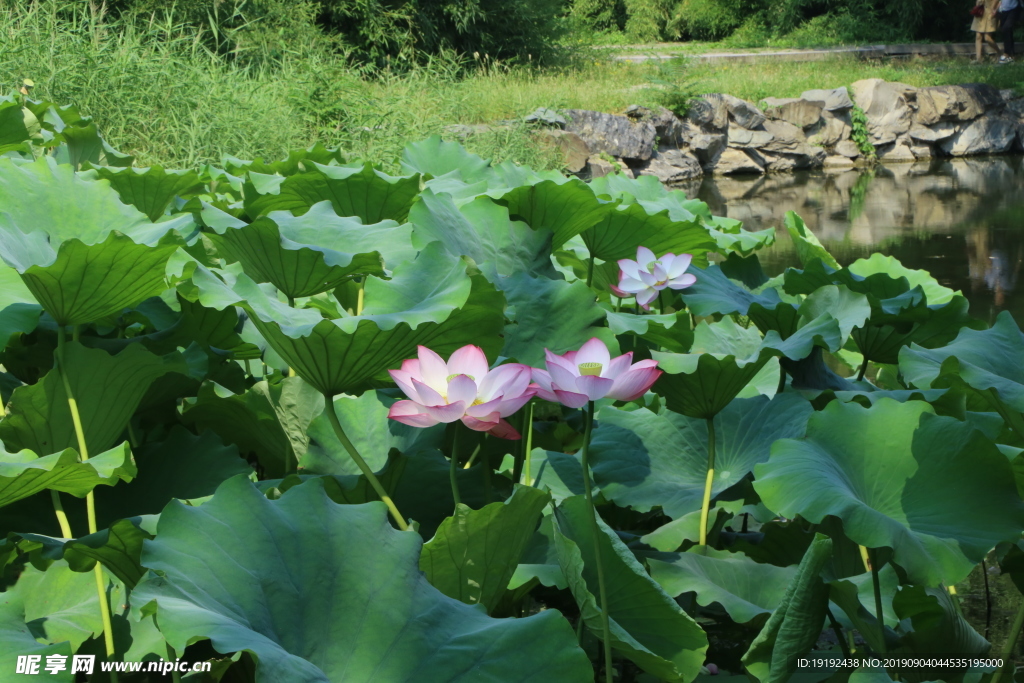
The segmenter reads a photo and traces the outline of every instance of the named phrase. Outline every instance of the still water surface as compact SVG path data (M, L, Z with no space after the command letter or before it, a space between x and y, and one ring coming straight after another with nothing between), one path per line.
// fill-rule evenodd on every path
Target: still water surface
M872 170L821 171L748 178L709 177L684 190L708 203L713 213L740 219L749 230L777 227L778 243L759 255L770 276L800 264L782 222L787 210L796 211L843 266L876 250L897 257L906 267L928 269L942 284L964 293L970 301L972 315L992 322L1001 310L1010 310L1020 324L1024 324L1024 280L1021 269L1024 258L1024 157L996 157L981 159L935 160L925 163L879 166Z

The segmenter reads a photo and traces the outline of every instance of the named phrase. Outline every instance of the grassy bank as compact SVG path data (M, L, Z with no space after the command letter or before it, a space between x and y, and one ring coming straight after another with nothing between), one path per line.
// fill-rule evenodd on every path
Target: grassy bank
M404 73L377 71L371 76L351 68L344 55L319 48L290 47L273 63L244 67L209 51L194 30L172 20L115 21L86 12L60 13L54 0L26 5L0 5L0 81L7 90L29 77L37 84L32 96L57 102L71 102L94 118L113 146L136 155L140 164L187 166L217 161L224 149L244 158L280 156L285 150L321 142L392 167L406 142L446 131L453 124L477 124L517 119L539 107L592 109L617 113L632 103L655 105L668 95L726 92L755 101L767 96L793 96L809 88L843 86L864 77L879 77L918 86L979 81L1010 88L1024 83L1024 65L974 66L964 60L873 63L842 57L828 62L714 66L684 63L635 65L612 61L599 51L579 48L574 64L548 68L510 67L484 61L465 63L452 56L436 57ZM512 125L466 138L467 147L486 157L549 168L559 164L557 155L537 144L526 125Z

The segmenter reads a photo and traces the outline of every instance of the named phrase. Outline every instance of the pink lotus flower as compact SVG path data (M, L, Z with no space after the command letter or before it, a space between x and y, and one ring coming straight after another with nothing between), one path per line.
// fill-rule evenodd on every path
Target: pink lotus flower
M613 285L609 288L620 298L635 296L637 301L645 310L649 310L649 303L655 299L660 291L666 288L677 290L691 286L697 281L694 275L685 273L692 260L692 255L686 254L677 255L669 253L658 259L650 249L640 246L637 251L637 261L626 259L617 261L620 268L618 286Z
M533 378L537 388L537 395L546 400L561 403L571 408L581 408L591 401L606 397L627 401L633 400L643 395L663 372L657 368L657 360L644 360L632 365L632 351L612 359L607 347L600 339L592 338L578 350L558 356L545 349L547 371L533 368Z
M423 346L418 346L418 358L404 361L400 370L388 370L390 375L410 400L401 400L392 405L388 417L413 427L426 427L460 420L470 429L487 432L504 439L521 439L520 435L504 418L516 412L535 395L536 389L530 385L532 367L520 364L505 364L490 371L484 352L478 346L468 345L454 352L446 363L438 354Z

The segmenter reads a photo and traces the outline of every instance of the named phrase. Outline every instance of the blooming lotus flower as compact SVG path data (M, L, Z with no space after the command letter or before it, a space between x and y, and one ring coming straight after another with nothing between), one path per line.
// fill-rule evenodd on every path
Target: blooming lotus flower
M645 310L649 310L649 303L655 299L660 291L666 288L677 290L688 287L696 282L696 277L685 272L692 261L692 255L688 254L677 255L668 253L658 259L650 249L640 246L637 251L637 260L622 259L617 262L620 268L618 286L613 285L609 288L620 298L635 296L637 301Z
M533 379L537 386L537 395L546 400L561 403L571 408L581 408L591 401L606 397L627 401L639 398L649 389L662 373L657 367L657 360L645 360L632 364L632 351L612 359L607 347L600 339L592 338L578 350L558 355L545 350L547 371L533 368Z
M423 346L418 346L418 358L404 361L400 370L388 370L389 374L410 400L401 400L392 405L388 417L413 427L426 427L460 420L471 429L490 433L501 438L520 439L520 435L504 418L516 412L535 395L536 389L529 385L533 368L519 364L506 364L490 370L484 352L478 346L468 345L454 352L446 363L437 353Z

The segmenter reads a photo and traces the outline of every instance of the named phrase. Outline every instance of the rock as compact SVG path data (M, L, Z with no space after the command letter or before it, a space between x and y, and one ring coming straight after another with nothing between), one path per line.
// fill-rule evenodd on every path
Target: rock
M721 134L699 134L690 139L689 144L690 148L703 166L712 162L726 147L726 136Z
M910 144L910 150L916 159L931 159L934 155L933 147L929 144Z
M649 120L652 116L653 112L648 108L636 104L632 105L629 105L624 112L625 116L635 121L644 120Z
M744 150L727 148L716 159L712 170L716 174L726 175L733 174L747 174L751 173L764 174L763 164Z
M693 100L687 112L687 120L706 131L722 132L728 127L728 110L721 98L710 95L704 95Z
M591 152L586 142L577 133L556 129L545 129L538 132L538 137L542 145L558 148L562 154L566 171L577 173L583 170L587 165Z
M1009 150L1017 137L1017 127L1020 122L1008 116L997 116L993 115L976 119L952 136L939 143L944 152L952 156L960 156L1003 153Z
M589 158L587 162L589 173L591 178L603 177L615 173L621 173L631 178L635 177L634 176L631 169L621 161L610 161L598 155L594 155Z
M578 135L585 141L591 152L598 153L602 152L618 157L642 161L650 158L653 153L656 135L654 124L649 121L634 122L626 117L585 110L568 109L563 112L567 119L565 130Z
M445 127L445 131L450 134L458 137L463 138L478 134L486 133L492 130L491 126L484 124L475 124L471 125L463 124L454 124Z
M806 145L806 137L801 128L789 122L780 120L769 120L764 122L763 128L771 137L770 141L757 147L765 151L780 153L793 152Z
M852 131L852 119L848 110L842 111L823 111L818 123L806 130L808 143L830 147L850 138Z
M913 111L909 103L916 99L915 90L912 86L896 82L889 82L875 78L857 81L852 85L854 102L867 114L869 135L872 144L879 146L894 142L896 138L909 130L912 120Z
M817 101L800 98L777 98L771 97L763 100L765 107L764 114L770 120L781 120L803 129L817 124L821 118L824 105L824 101Z
M825 157L823 163L823 167L827 169L830 168L854 168L854 162L852 159L845 156L835 155Z
M960 86L966 93L965 104L961 107L960 120L970 120L990 111L1003 107L1005 103L999 93L998 89L991 85L980 83L972 83Z
M751 130L736 124L730 124L728 131L728 146L735 148L753 149L760 148L772 142L773 138L772 134L765 130Z
M834 89L821 89L809 90L801 93L801 99L812 101L822 101L824 111L832 112L850 110L854 105L845 86Z
M676 146L683 144L687 138L687 128L682 120L671 111L663 107L659 107L653 114L651 120L655 127L656 133L662 144Z
M1008 110L1020 118L1024 118L1024 98L1021 98L1010 101L1007 106Z
M910 146L906 141L901 139L897 142L880 147L877 151L879 160L887 162L905 162L917 160L911 150Z
M957 126L950 122L946 121L937 123L927 127L922 125L916 124L912 126L909 132L910 137L915 140L928 143L941 141L952 136L956 131Z
M651 159L637 169L637 174L655 176L664 184L675 184L683 181L702 176L701 164L695 156L677 149L668 148L655 151Z
M765 115L754 105L744 100L730 95L722 94L722 97L728 110L730 118L738 125L748 129L756 129L760 127L766 119Z
M760 150L758 152L763 158L766 171L775 172L782 172L822 167L826 155L823 149L804 145L804 149L796 153L777 153Z
M967 84L963 85L935 86L919 89L917 93L917 111L914 117L917 122L927 126L943 120L952 120L963 121L972 120L987 112L1000 107L1006 104L996 88L986 84Z
M1013 89L1002 89L998 91L1001 98L1004 102L1008 103L1018 98L1016 91Z
M834 150L835 154L843 156L852 159L856 158L861 155L860 149L854 141L850 139L840 141L840 142L835 145Z

